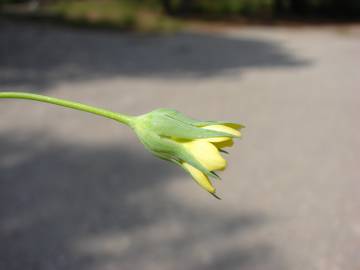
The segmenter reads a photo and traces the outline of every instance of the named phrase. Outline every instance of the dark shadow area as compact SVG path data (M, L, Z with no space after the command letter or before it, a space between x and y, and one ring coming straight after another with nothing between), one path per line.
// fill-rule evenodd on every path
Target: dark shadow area
M63 81L78 81L118 77L149 77L172 78L186 77L199 78L218 75L227 72L238 72L249 68L290 67L309 64L308 62L297 59L278 43L264 39L241 36L228 36L220 34L198 33L182 33L162 36L158 35L144 36L133 34L126 34L109 31L96 31L56 27L37 24L29 24L17 22L0 21L0 30L2 38L0 45L0 85L11 88L19 87L44 90L50 85Z
M43 134L15 136L8 134L1 134L0 142L0 269L13 270L33 269L40 270L58 269L75 270L126 269L258 269L259 265L276 270L282 269L281 263L269 244L259 242L244 246L232 240L234 236L247 233L265 223L268 218L258 213L245 213L240 216L214 214L181 205L162 189L163 185L174 180L176 175L185 172L167 163L135 152L122 147L75 146L57 142ZM214 257L204 259L200 251L215 250ZM194 200L188 197L184 195L184 200Z

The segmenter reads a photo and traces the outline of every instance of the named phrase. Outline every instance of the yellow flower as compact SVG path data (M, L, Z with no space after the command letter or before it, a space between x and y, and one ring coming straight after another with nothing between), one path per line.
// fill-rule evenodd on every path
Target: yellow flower
M239 124L217 121L199 121L188 117L174 110L168 109L158 109L136 118L133 127L140 140L148 150L158 157L172 162L177 164L190 173L193 178L200 186L213 195L218 198L215 194L216 190L212 184L210 178L220 178L214 171L221 171L225 169L227 164L226 160L222 157L221 153L227 153L223 148L233 146L233 139L241 136L240 130L243 126Z
M223 124L224 125L212 125L201 127L209 130L219 131L231 135L231 136L203 138L191 140L183 141L179 140L178 142L182 144L184 148L188 150L194 158L200 162L206 169L212 172L219 170L224 170L227 164L226 160L221 156L220 151L224 152L222 148L231 146L233 145L233 135L240 138L241 133L238 129L242 127L240 125L232 124L227 125ZM193 166L184 161L180 163L184 169L188 171L196 182L203 188L210 193L215 195L216 190L212 184L208 176Z

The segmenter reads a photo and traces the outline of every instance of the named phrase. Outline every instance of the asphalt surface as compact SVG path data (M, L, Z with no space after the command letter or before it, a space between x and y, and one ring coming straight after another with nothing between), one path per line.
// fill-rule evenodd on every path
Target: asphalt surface
M74 29L5 21L0 21L0 90L30 91L79 101L129 114L140 114L159 107L170 107L200 119L221 119L237 121L246 125L243 139L230 149L229 166L221 175L224 180L215 183L222 200L218 201L199 188L186 173L172 164L156 159L146 152L129 129L114 122L82 113L28 101L0 100L0 270L52 270L175 269L311 270L360 270L360 140L359 131L360 99L360 26L285 28L257 27L197 30L171 35L142 35Z

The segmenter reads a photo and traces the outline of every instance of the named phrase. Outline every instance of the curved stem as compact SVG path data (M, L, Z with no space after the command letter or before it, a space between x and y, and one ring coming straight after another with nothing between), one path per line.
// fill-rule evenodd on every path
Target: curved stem
M73 109L90 113L105 117L111 119L112 119L127 125L130 126L134 117L121 114L110 111L104 109L98 108L80 103L66 100L57 98L50 97L43 95L21 92L0 92L0 98L15 99L22 99L33 100L41 102L53 104Z

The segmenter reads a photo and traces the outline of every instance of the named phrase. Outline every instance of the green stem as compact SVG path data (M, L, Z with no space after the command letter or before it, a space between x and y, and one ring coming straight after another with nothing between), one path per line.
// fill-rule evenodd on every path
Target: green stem
M46 96L36 94L20 92L0 92L0 98L15 99L22 99L33 100L41 102L53 104L69 108L86 112L109 118L130 126L134 117L121 114L110 111L104 109L98 108L80 103Z

